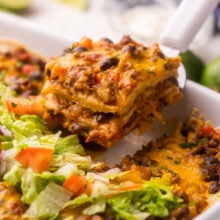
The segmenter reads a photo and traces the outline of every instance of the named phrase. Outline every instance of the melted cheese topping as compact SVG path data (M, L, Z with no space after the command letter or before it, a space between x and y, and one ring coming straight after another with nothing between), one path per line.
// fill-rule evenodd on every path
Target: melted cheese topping
M178 139L176 144L170 143L172 144L168 144L163 148L158 149L160 150L154 150L150 151L148 155L150 159L157 161L159 167L166 167L166 169L178 174L180 177L180 182L178 183L178 187L182 187L182 189L187 191L191 197L192 201L197 201L195 200L201 199L201 196L207 197L208 193L208 183L204 181L204 177L202 176L201 171L200 165L203 159L199 156L195 156L190 153L190 149L182 149L178 144ZM171 140L174 141L176 140Z
M92 109L93 111L117 113L121 115L129 111L138 96L145 90L158 87L161 82L171 77L177 78L178 74L177 69L180 63L180 58L167 58L160 50L159 46L156 44L149 48L146 48L129 39L126 43L121 42L117 44L102 42L104 41L94 42L87 38L85 40L90 42L89 45L84 43L85 39L78 43L73 44L72 52L52 59L46 64L46 71L48 74L47 82L42 91L42 96L51 93L55 93L80 104L82 107ZM181 97L176 97L176 101Z

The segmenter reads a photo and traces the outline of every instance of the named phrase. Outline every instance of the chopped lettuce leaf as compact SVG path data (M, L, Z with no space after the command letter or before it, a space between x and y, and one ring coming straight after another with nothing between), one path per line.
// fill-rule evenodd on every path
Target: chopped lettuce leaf
M99 213L103 213L105 211L106 207L106 199L108 198L102 197L101 197L97 200L96 200L89 206L83 210L83 214L88 215L93 215Z
M133 211L132 202L133 193L131 191L126 193L120 194L110 199L109 198L108 204L112 209L115 213L117 217L117 219L135 219L132 214L131 212Z
M81 195L77 197L72 200L68 201L63 207L63 209L68 207L75 208L79 206L87 203L91 203L93 202L93 198L89 197L87 194L81 194Z
M15 139L14 144L17 146L21 146L21 148L28 145L33 146L40 146L45 147L54 148L56 154L60 154L66 152L77 154L85 155L85 152L83 148L80 144L77 135L70 135L66 137L62 138L60 137L61 133L60 131L55 134L44 134L48 131L42 119L35 115L23 115L18 119L15 118L14 114L10 113L3 113L0 117L0 124L5 126L13 134Z
M138 210L144 213L159 217L164 217L168 216L170 210L174 209L178 207L182 200L175 196L172 192L171 187L164 184L163 179L156 178L150 180L145 183L141 189L122 193L108 200L108 203L113 210L116 214L117 218L128 219L134 219L134 213Z
M4 126L9 130L11 130L13 126L14 121L16 120L14 114L6 112L5 111L2 115L1 113L0 120L0 124Z
M12 149L2 151L4 163L5 163L5 168L4 173L5 173L11 170L13 166L18 164L18 162L14 159L17 152L15 148L10 148Z
M17 94L16 93L16 92L11 90L9 87L4 84L5 83L0 82L0 95L1 93L0 98L0 112L1 114L6 111L5 102L5 101L10 99Z
M31 204L27 211L26 210L25 216L26 216L31 219L47 219L54 218L59 215L59 213L62 208L67 201L71 198L72 194L71 192L67 190L63 187L53 182L50 182Z
M5 140L1 142L2 149L7 150L13 148L13 144L12 140L8 141L5 141Z
M138 211L140 210L135 210L134 209L133 214L134 219L141 220L146 220L150 215L150 213L144 212Z
M79 140L77 136L75 135L69 135L69 136L62 138L59 139L56 144L54 151L55 154L70 153L82 155L85 155L85 151L81 144L80 145Z
M100 181L104 183L109 184L110 180L105 177L104 176L104 175L99 174L92 172L87 172L86 175L87 180L91 181L89 182Z
M18 165L14 165L4 176L3 179L10 184L10 185L15 186L19 183L21 182L21 178L24 173L26 169L20 165L16 164Z
M4 125L13 133L19 133L24 135L25 136L30 136L34 135L41 136L47 129L42 120L39 116L33 115L23 115L18 119L16 119L14 115L10 113L3 113L0 118L0 122Z
M65 177L63 175L55 173L47 172L47 171L40 174L39 173L35 175L41 176L40 177L44 180L45 180L49 182L52 181L58 184L63 184L64 180L65 182Z
M13 147L13 142L12 142L14 137L13 136L11 132L7 130L8 129L4 126L0 126L1 128L1 131L2 131L2 129L8 131L4 133L3 132L1 132L0 136L0 138L1 146L3 150L7 150Z
M70 207L74 208L87 203L89 206L82 212L85 214L90 215L103 212L105 211L106 203L106 195L109 195L110 193L109 189L108 189L107 185L99 181L96 181L93 183L91 195L89 197L87 194L83 194L78 197L74 198L73 200L69 201L65 204L64 208L72 206Z
M2 137L1 138L4 149L8 149L12 147L14 147L18 150L20 150L25 147L28 146L40 146L40 143L39 138L45 133L47 129L43 122L41 118L35 115L24 115L22 116L18 119L15 118L14 114L5 112L0 116L0 124L6 127L12 134L12 138L8 138L6 139Z
M98 213L102 213L105 211L106 207L106 200L107 198L103 196L101 196L98 198L92 198L86 194L81 194L81 195L72 200L68 201L64 206L63 209L67 208L68 207L75 208L81 205L88 204L88 206L83 210L83 214L88 215L93 215Z
M44 123L42 119L38 116L34 115L23 115L18 119L15 118L14 114L5 112L0 117L0 125L4 126L10 131L12 135L10 136L0 136L0 139L2 143L3 149L7 150L8 149L14 147L19 151L24 148L29 146L34 147L54 148L60 138L61 133L59 130L57 133L53 134L47 134L47 128Z
M72 163L76 165L81 169L89 169L91 166L91 158L88 156L81 156L77 154L69 153L61 153L63 154L55 155L53 157L53 162L52 160L51 167L53 168L57 168L57 169L66 165L67 164Z
M15 137L13 141L13 145L17 150L18 151L19 151L29 146L34 147L38 147L40 146L39 139L36 135L30 136L27 137L22 134L18 132L16 132L14 133Z
M64 206L64 208L75 208L79 206L83 207L82 213L86 215L91 215L104 212L106 211L114 214L116 219L141 220L148 218L149 216L164 217L168 216L171 210L178 208L182 200L174 195L171 188L163 178L153 178L149 181L146 181L141 188L124 192L112 191L104 183L96 181L93 185L93 190L90 196L84 194L74 199L67 202Z
M44 135L39 138L39 145L37 145L43 147L47 148L51 148L54 149L55 146L60 137L61 133L61 131L58 131L58 132L54 134L50 134Z
M29 129L33 129L31 131L31 134L36 134L36 135L40 134L39 135L46 132L47 130L47 128L42 118L36 115L24 115L20 116L19 120L16 120L19 122L20 120L23 121L23 125L27 130L26 131L28 136L30 134L30 130L28 132L28 128Z
M109 189L107 185L100 181L95 181L93 184L91 195L92 198L98 198L96 197L104 196L110 194L109 191L110 193Z
M29 136L25 136L20 133L16 133L15 135L14 146L16 146L17 149L20 150L24 148L29 146L34 147L51 148L53 149L56 143L59 138L60 134L60 132L58 132L54 134L47 134L40 136L35 135Z
M47 172L37 173L33 172L30 168L28 169L27 169L23 176L21 178L22 201L30 205L37 196L46 186L50 181L52 181L58 184L63 184L64 180L65 182L65 177L62 175L60 175L55 173Z
M21 198L22 202L26 203L27 204L31 204L38 195L45 187L48 182L35 173L29 168L28 168L21 178L21 184L22 196Z
M54 172L55 174L60 175L66 178L70 177L72 175L70 174L77 173L78 171L78 169L76 165L72 163L71 163L64 165L65 166L59 168L59 169Z

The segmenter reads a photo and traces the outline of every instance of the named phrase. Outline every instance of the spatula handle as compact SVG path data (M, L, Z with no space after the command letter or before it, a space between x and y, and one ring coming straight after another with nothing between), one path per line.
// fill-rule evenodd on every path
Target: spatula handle
M206 19L212 12L217 5L220 0L182 0L182 1L172 19L165 30L162 34L160 40L160 44L182 51L188 49L189 45L192 41L196 34L199 30Z

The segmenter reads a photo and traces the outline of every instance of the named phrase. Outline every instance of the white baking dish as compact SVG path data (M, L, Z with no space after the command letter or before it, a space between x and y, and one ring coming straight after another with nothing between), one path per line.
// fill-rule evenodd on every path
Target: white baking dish
M189 116L193 108L199 109L201 113L205 115L206 119L210 120L214 126L220 126L220 94L200 85L188 80L184 92L184 98L178 105L166 108L164 112L165 117L167 120L167 125L163 126L156 124L153 131L138 137L133 134L127 136L115 147L107 151L101 158L102 159L109 163L117 163L122 155L134 152L144 143L153 137L160 135L164 130L171 131L178 121L183 120L188 116ZM0 38L6 38L21 42L34 51L45 56L53 56L61 53L61 51L73 42L70 38L52 32L31 23L30 22L19 17L4 13L0 13ZM196 220L219 220L220 206L220 202L218 203L196 218ZM113 157L115 161L112 161Z

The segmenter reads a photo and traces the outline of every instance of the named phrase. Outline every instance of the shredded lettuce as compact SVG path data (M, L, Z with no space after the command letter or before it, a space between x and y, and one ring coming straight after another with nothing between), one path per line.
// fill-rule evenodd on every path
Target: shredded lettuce
M49 172L44 172L40 174L33 172L29 167L24 173L21 178L21 185L22 195L21 199L24 203L29 204L31 204L38 195L46 186L50 181L52 181L58 184L63 184L64 180L65 182L65 177L64 177L61 175Z
M61 175L66 178L70 177L73 173L77 173L78 171L78 169L76 165L72 163L69 163L65 165L64 166L59 168L59 169L54 172L56 174Z
M13 133L19 133L24 135L25 136L30 136L34 135L41 136L46 130L47 132L47 128L45 125L43 121L39 116L35 115L23 115L18 119L15 118L14 114L10 113L5 113L1 115L0 119L0 123L7 127Z
M96 198L101 196L105 196L111 193L110 192L110 191L107 185L104 183L100 181L95 181L93 184L92 193L91 191L91 196L92 198Z
M164 217L168 216L171 210L178 208L182 200L173 194L171 186L167 185L167 178L153 178L150 180L145 182L141 188L133 190L122 192L122 193L110 191L104 183L98 182L94 190L94 184L93 187L93 191L90 196L84 194L72 200L67 202L64 206L64 208L68 207L75 208L79 206L84 207L83 214L90 215L101 213L107 210L112 213L114 213L116 219L143 220L150 216L160 217Z
M117 219L136 219L132 216L132 212L134 212L134 207L130 204L132 204L133 194L133 192L126 192L128 193L119 194L119 195L112 198L108 201L108 203L113 211L114 211L117 217Z
M61 131L56 132L58 133L52 134L48 134L44 135L39 138L39 145L37 145L43 147L47 148L50 148L54 149L56 144L59 140L61 135Z
M1 146L3 147L4 161L6 165L3 175L3 179L11 185L16 186L20 189L22 193L21 200L26 204L31 204L45 188L48 183L52 181L57 184L62 185L66 178L68 178L73 172L85 173L85 170L90 169L91 165L91 157L85 156L85 152L76 135L70 135L66 137L61 137L62 133L59 131L54 134L49 133L42 119L35 115L24 115L16 118L14 114L5 111L0 116L0 126L5 129L6 133L1 135L0 136ZM36 173L30 168L21 166L15 159L15 155L21 150L28 147L41 147L52 148L54 151L52 163L49 171L40 173Z
M177 197L173 194L170 186L164 185L164 182L160 179L156 178L155 180L154 178L146 182L140 190L136 190L122 193L108 200L108 204L112 209L115 213L118 219L136 219L134 214L138 211L154 216L161 217L165 217L169 215L169 211L178 207L182 200Z
M58 184L62 185L66 178L65 177L63 174L54 173L45 171L46 172L44 172L40 174L35 174L37 175L43 179L43 180L48 181L46 182L52 181Z
M5 135L0 135L1 146L3 150L7 150L12 148L13 146L13 137L14 136L10 135L11 136L7 135L3 134Z
M106 208L106 202L107 198L105 197L99 197L99 199L95 200L92 204L83 210L83 214L88 215L93 215L99 213L104 213Z
M8 149L14 147L18 150L20 150L25 147L30 146L40 146L40 137L42 137L47 130L47 129L41 118L35 115L24 115L22 116L18 119L15 118L14 114L5 112L0 116L0 124L6 127L12 134L12 136L10 137L2 135L0 137L3 147L3 149L7 150Z
M75 208L79 206L87 203L91 203L93 202L93 198L92 198L86 194L81 194L81 195L72 200L71 200L64 204L66 205L63 206L63 210L64 209L68 207Z
M80 143L78 137L75 135L69 135L69 136L62 138L60 138L57 142L55 146L54 151L55 154L70 153L82 155L84 155L86 154L84 149Z
M57 169L66 165L67 164L72 163L76 165L81 169L85 170L90 169L91 165L91 158L88 156L79 156L81 155L65 152L67 153L64 153L56 155L53 156L53 160L51 166L53 168L57 168Z
M4 175L3 179L10 184L10 185L15 186L21 182L21 178L24 173L26 169L20 165L18 164L15 165L9 170L10 171L5 174L7 175Z
M89 196L86 194L82 194L74 199L67 202L63 207L63 209L68 207L75 208L81 206L79 205L83 205L87 204L87 207L83 210L83 214L86 215L93 215L98 213L102 213L105 212L106 208L106 202L107 198L103 196L101 196L98 198L93 198Z
M10 99L16 95L16 92L11 90L11 89L1 82L0 83L0 114L1 114L6 111L5 105L5 101Z
M25 214L26 217L32 219L54 219L58 216L60 211L66 202L71 198L72 194L72 193L61 186L51 181L48 184L45 188L36 198L31 204Z
M47 182L38 175L37 175L29 168L28 168L21 178L21 184L22 196L21 198L22 202L26 203L27 204L31 204L38 195L45 187L47 183Z
M12 166L16 166L18 164L16 160L14 159L17 152L15 148L11 148L11 149L4 151L0 152L4 155L3 156L2 160L4 160L5 168L3 174L7 173L9 171L14 167Z

